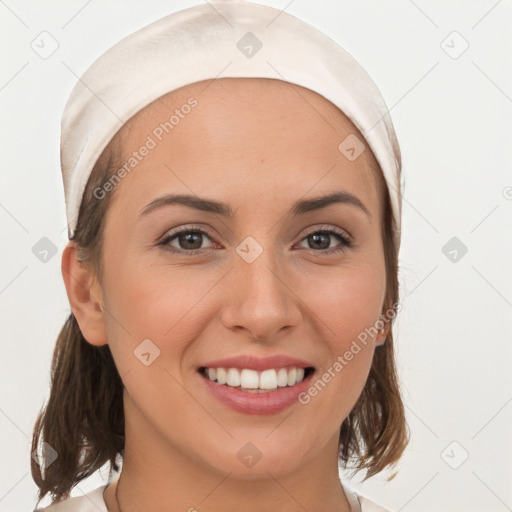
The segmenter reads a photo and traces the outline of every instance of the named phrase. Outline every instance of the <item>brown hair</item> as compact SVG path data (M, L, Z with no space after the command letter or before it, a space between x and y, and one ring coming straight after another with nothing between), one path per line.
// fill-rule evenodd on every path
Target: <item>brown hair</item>
M38 504L48 492L52 494L52 503L66 498L77 483L93 474L108 461L110 465L110 472L119 470L116 460L118 453L122 458L125 438L124 432L123 384L108 345L94 346L86 341L75 317L71 311L58 336L52 359L50 393L46 406L39 413L34 426L31 453L38 449L43 455L39 460L31 459L31 471L33 479L39 488ZM82 199L75 233L72 239L76 244L80 260L89 262L101 280L101 258L102 232L105 216L113 192L100 199L95 198L94 189L102 185L118 168L113 148L114 139L102 154L93 169ZM47 468L44 458L48 451L42 443L46 443L58 453L54 461L49 456Z
M391 327L383 345L376 347L368 377L362 392L354 407L341 426L339 442L339 458L346 466L358 471L366 469L365 480L385 469L396 465L409 442L410 436L401 395L395 359L395 351ZM396 224L391 208L390 194L381 170L372 154L367 160L372 171L382 198L382 219L381 232L384 250L387 283L384 310L392 318L387 320L392 326L399 301L398 251L393 238ZM397 471L387 479L392 480L397 475ZM401 169L401 157L399 152L398 162Z
M122 459L125 439L124 431L123 384L108 345L94 346L86 341L73 314L70 313L59 334L53 354L49 399L38 415L34 428L31 452L44 450L44 442L57 452L57 458L46 467L31 458L31 474L39 489L38 502L50 492L53 503L67 498L75 485L94 473L106 463L110 462L110 472L119 470L116 459L119 455ZM352 462L354 471L367 469L365 479L398 462L409 440L409 436L399 389L395 360L391 329L385 343L376 349L366 384L354 408L340 426L339 459L346 465ZM74 237L80 259L89 262L101 282L101 269L100 260L104 219L115 190L98 200L93 191L103 185L118 169L121 160L119 146L122 129L108 145L94 167L84 192ZM380 169L370 165L381 192L383 212L382 234L387 279L386 308L398 303L398 255L393 239L394 226L388 190Z

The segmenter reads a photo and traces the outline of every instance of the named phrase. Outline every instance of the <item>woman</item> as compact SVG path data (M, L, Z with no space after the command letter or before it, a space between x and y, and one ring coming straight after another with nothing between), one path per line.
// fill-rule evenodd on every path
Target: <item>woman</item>
M324 35L294 17L268 7L236 1L205 4L170 15L125 38L96 61L75 86L63 116L61 154L70 239L62 257L62 272L72 311L59 336L54 356L50 399L34 427L33 450L42 445L44 456L32 462L32 475L40 490L40 499L50 492L55 502L47 511L101 510L105 511L172 510L226 511L299 510L374 511L383 509L339 480L338 462L372 476L398 461L409 439L395 369L391 327L398 305L398 252L400 240L400 155L393 128L378 90L356 61ZM122 460L121 476L81 498L68 498L71 487L109 462L113 473Z

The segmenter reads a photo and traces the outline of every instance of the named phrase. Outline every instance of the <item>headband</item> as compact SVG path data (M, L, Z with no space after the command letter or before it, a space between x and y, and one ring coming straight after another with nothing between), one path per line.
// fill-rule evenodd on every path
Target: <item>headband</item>
M125 37L99 57L84 73L74 87L64 109L61 125L61 166L65 196L69 240L74 236L83 193L94 165L109 142L126 121L157 98L186 85L204 80L227 77L253 77L278 79L298 85L316 92L337 106L361 132L365 141L351 135L340 143L339 150L350 160L355 160L368 143L382 170L389 192L395 224L394 240L398 251L400 244L401 216L401 154L388 109L375 83L354 58L325 34L295 17L272 7L236 0L207 2L166 16Z

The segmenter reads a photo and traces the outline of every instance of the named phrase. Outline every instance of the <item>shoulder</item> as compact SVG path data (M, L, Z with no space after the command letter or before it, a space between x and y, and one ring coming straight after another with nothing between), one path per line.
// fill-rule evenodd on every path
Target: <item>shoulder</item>
M348 501L351 508L351 512L391 512L390 510L379 505L367 497L357 492L345 481L341 480L341 483Z
M373 501L366 497L359 494L358 493L358 497L360 504L361 508L361 512L391 512L390 510L379 505Z
M32 512L108 512L103 497L103 493L108 484L106 484L97 488L82 496L78 496L72 497L46 507L36 509Z

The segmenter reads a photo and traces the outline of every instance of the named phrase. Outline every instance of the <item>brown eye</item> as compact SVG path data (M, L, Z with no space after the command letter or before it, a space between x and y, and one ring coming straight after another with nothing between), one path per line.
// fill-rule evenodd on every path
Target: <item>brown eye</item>
M331 253L341 251L351 246L351 240L341 232L333 228L325 228L327 229L318 230L307 235L303 240L308 242L308 248L317 252ZM331 248L331 242L334 238L338 239L340 247Z
M203 235L198 232L187 232L179 234L174 237L177 239L178 243L182 249L197 249L201 248Z
M194 254L203 250L213 247L213 244L205 247L203 245L206 239L211 241L209 234L205 231L201 229L191 229L189 228L176 231L168 236L159 244L172 252L187 254Z

